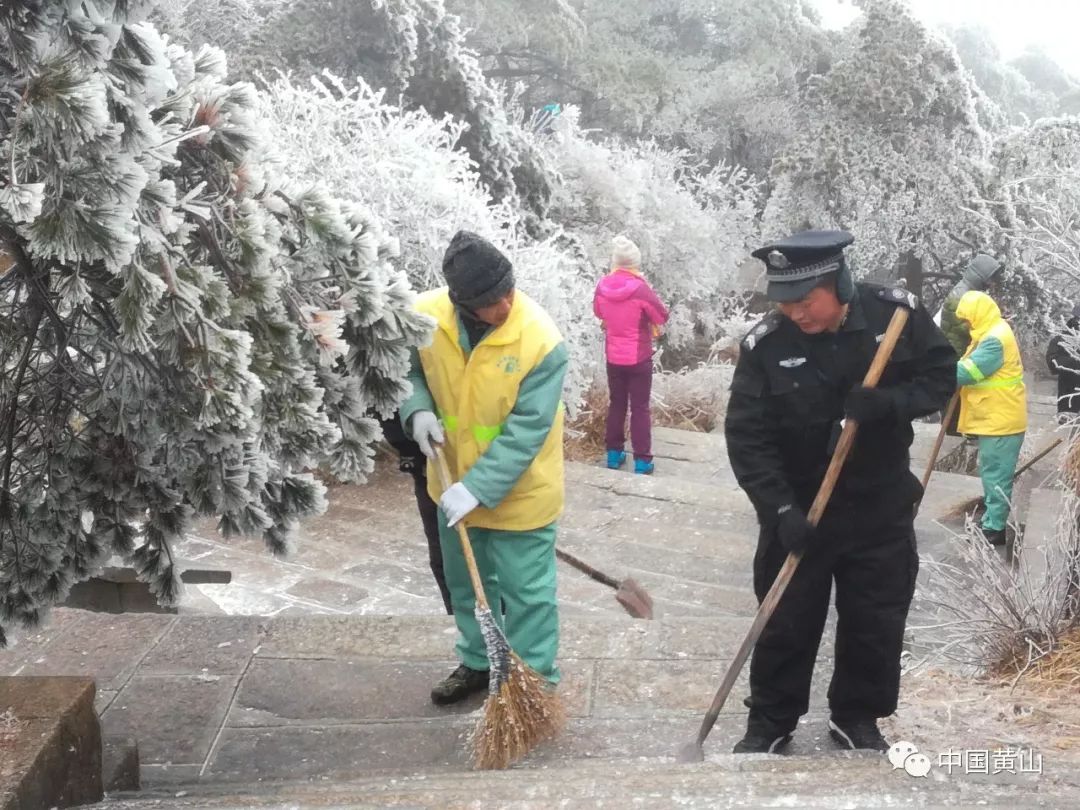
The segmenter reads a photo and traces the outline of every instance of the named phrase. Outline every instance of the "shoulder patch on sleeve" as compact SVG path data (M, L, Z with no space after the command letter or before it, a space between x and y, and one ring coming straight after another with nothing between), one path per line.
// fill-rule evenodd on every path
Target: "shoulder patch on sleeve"
M912 292L900 287L881 287L875 292L878 298L897 305L905 306L914 311L919 305L919 299Z
M772 312L767 315L752 328L742 340L741 345L745 350L752 351L761 340L780 326L782 316L776 312Z

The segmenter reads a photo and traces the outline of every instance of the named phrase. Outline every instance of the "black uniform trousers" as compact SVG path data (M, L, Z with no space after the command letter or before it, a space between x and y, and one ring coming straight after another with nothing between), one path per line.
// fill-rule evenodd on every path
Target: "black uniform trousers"
M446 582L439 535L437 513L438 505L430 496L427 489L428 480L426 470L427 461L416 442L407 436L399 421L399 417L396 413L392 418L381 420L381 426L385 437L399 455L399 471L408 473L413 477L414 493L428 548L430 567L440 593L447 614L452 614L450 594Z
M442 598L447 615L453 613L449 591L446 581L439 535L437 513L438 505L430 496L427 489L426 461L422 458L415 461L409 470L414 480L414 492L428 547L430 568Z
M828 692L829 709L837 720L887 717L895 711L899 694L900 662L906 619L914 592L919 563L913 525L913 510L873 509L867 505L833 503L820 524L815 544L805 555L755 647L750 667L750 717L772 724L779 733L794 730L799 717L807 712L814 665L828 613L833 582L836 586L837 624L833 675ZM772 529L762 528L754 563L754 589L760 604L771 587L787 555Z

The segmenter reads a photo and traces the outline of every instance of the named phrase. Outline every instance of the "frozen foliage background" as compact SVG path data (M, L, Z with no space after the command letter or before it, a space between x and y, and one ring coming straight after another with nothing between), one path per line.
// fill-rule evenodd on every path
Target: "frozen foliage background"
M226 530L261 533L274 551L285 551L294 521L321 508L322 488L306 471L318 466L346 480L362 480L370 466L377 414L391 413L404 393L405 356L428 327L410 312L412 291L437 285L443 247L459 227L480 231L512 256L522 286L552 311L574 359L565 398L572 409L602 368L600 333L591 312L592 287L607 267L610 238L624 232L642 247L645 273L674 312L658 361L690 388L724 381L732 344L765 304L751 293L750 248L800 227L845 227L857 235L853 256L860 276L905 283L936 308L975 251L992 252L1006 264L1000 299L1029 350L1040 348L1080 292L1080 83L1038 54L1006 63L977 28L929 31L897 0L857 0L864 17L843 31L826 31L802 0L290 0L83 0L5 0L0 12L0 362L0 420L5 449L0 492L0 623L36 621L44 607L113 550L130 558L165 599L178 589L168 545L196 514L219 514Z
M535 275L563 272L570 287L604 271L609 236L623 231L643 245L650 278L677 309L668 344L709 343L720 334L715 310L726 313L747 280L738 277L748 246L801 227L846 227L857 235L854 257L859 274L882 282L900 278L936 308L975 251L991 251L1006 261L1005 302L1032 348L1045 339L1051 324L1044 315L1062 310L1080 282L1046 284L1047 255L1031 249L1030 240L1041 228L1024 196L1029 191L1005 175L1002 155L1038 132L1032 117L1080 111L1080 85L1048 60L1030 55L1007 64L976 25L945 32L927 30L899 0L858 0L865 16L843 31L824 31L812 9L798 0L687 2L525 0L375 0L283 3L278 0L166 0L159 12L170 30L192 42L220 37L230 43L242 76L273 68L291 71L293 85L308 91L307 78L329 67L349 89L366 83L404 118L421 109L446 130L446 136L429 141L438 152L467 152L482 186L462 178L459 160L440 157L425 183L459 183L510 209L497 217L508 251L550 239L569 260L543 266ZM580 359L594 355L596 334L582 323L570 337ZM561 116L538 132L530 131L538 110L550 102L561 105ZM418 240L431 239L445 229L421 223ZM406 254L410 278L419 279L415 259ZM237 17L251 20L245 33Z

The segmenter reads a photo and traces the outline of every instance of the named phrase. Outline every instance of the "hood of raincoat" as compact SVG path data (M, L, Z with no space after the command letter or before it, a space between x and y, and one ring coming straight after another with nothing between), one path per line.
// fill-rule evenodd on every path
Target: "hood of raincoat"
M628 268L619 268L600 279L596 294L614 302L625 301L634 295L646 282L639 274Z
M981 341L996 323L1002 320L1000 309L993 299L985 293L973 290L965 293L961 298L956 309L956 317L970 324L970 336L973 344Z

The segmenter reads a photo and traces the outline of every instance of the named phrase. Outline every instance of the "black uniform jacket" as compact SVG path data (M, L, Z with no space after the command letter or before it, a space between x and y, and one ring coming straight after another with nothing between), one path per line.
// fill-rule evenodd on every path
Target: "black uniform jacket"
M1064 336L1056 335L1050 341L1046 355L1047 365L1052 374L1058 376L1058 384L1057 388L1058 396L1057 409L1059 413L1075 413L1080 412L1080 359L1074 358L1064 344ZM1074 334L1076 330L1075 324L1071 330Z
M914 295L902 289L860 283L839 332L808 336L779 312L770 313L743 339L724 426L731 467L741 487L746 491L763 523L772 523L780 507L793 502L808 510L823 478L840 429L845 397L852 388L861 383L897 306L908 307L912 313L878 386L893 396L897 416L860 426L853 450L845 464L830 504L846 504L847 508L879 509L884 504L910 505L919 498L918 483L910 473L909 449L913 438L911 420L943 409L955 389L957 357L949 342Z

